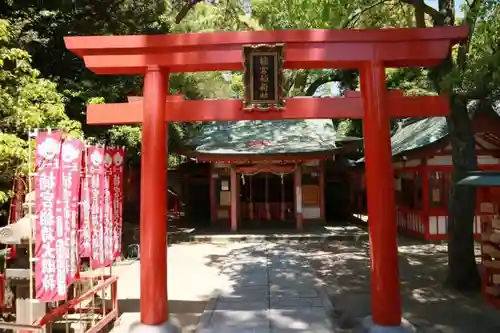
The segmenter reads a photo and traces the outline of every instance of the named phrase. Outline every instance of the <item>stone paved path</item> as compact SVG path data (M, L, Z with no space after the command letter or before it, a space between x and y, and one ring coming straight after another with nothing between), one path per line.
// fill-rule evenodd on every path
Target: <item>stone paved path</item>
M221 281L222 277L217 262L224 260L228 254L242 246L238 244L225 245L203 244L176 244L168 248L168 279L169 307L171 318L183 327L182 333L190 333L194 332L200 317L207 304L214 289L221 285L227 285L228 281ZM130 327L140 319L139 307L140 289L140 261L122 263L113 268L113 274L119 276L118 287L118 298L120 317L118 323L111 333L126 333L130 331Z
M223 265L221 273L224 284L219 286L220 292L217 298L211 301L201 318L196 333L244 333L248 332L265 333L277 333L310 332L321 333L334 332L327 314L332 307L323 289L318 282L308 260L299 246L295 251L291 251L290 246L284 247L275 243L270 242L251 245L231 251Z

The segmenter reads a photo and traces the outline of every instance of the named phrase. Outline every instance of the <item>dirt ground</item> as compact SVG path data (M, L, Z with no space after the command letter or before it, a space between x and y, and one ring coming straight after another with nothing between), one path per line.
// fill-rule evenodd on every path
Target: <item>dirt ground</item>
M403 302L403 316L415 326L419 332L432 333L487 333L500 332L500 312L484 303L480 294L467 296L445 289L442 284L445 277L447 260L446 245L424 244L420 242L402 238L399 243L402 304ZM367 242L344 242L334 241L327 244L305 244L311 262L325 286L335 308L334 319L345 332L351 332L360 319L370 314L370 280L369 247Z

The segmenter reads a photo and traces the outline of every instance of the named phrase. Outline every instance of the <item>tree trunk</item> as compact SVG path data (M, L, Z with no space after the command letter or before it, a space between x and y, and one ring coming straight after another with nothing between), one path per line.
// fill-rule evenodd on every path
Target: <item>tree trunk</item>
M474 248L473 225L476 203L476 191L475 187L454 185L460 180L466 176L467 172L477 170L477 164L473 124L468 112L466 102L457 98L452 98L450 116L447 117L447 121L452 148L453 170L453 183L450 197L448 201L448 235L449 239L448 248L448 273L446 284L450 287L459 291L476 291L480 289L481 281L475 259Z

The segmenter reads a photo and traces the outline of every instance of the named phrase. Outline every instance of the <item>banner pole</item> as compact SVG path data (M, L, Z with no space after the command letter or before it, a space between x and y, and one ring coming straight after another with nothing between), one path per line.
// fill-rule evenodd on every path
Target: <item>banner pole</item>
M29 317L30 323L33 323L33 304L34 299L33 294L34 285L33 262L33 222L34 224L32 206L31 202L27 203L29 222L28 248L29 268L29 307L30 305L29 313ZM33 151L32 138L36 138L38 134L38 130L36 128L33 133L29 129L28 136L28 182L28 194L33 191L33 182L32 178L34 175L34 168L31 167L33 162L32 157Z

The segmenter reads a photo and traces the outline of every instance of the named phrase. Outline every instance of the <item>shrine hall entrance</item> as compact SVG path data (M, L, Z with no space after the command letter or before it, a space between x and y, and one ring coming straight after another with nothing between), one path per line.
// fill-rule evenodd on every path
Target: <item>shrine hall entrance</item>
M189 226L194 227L200 227L204 228L209 227L210 215L210 193L209 184L206 179L196 179L196 181L190 181L188 185L187 193L186 197L187 201L186 206L186 215L189 222Z
M295 228L295 222L293 184L293 178L292 174L277 174L264 172L250 175L239 174L240 182L240 213L241 218L240 225L244 228L263 228L268 229Z

